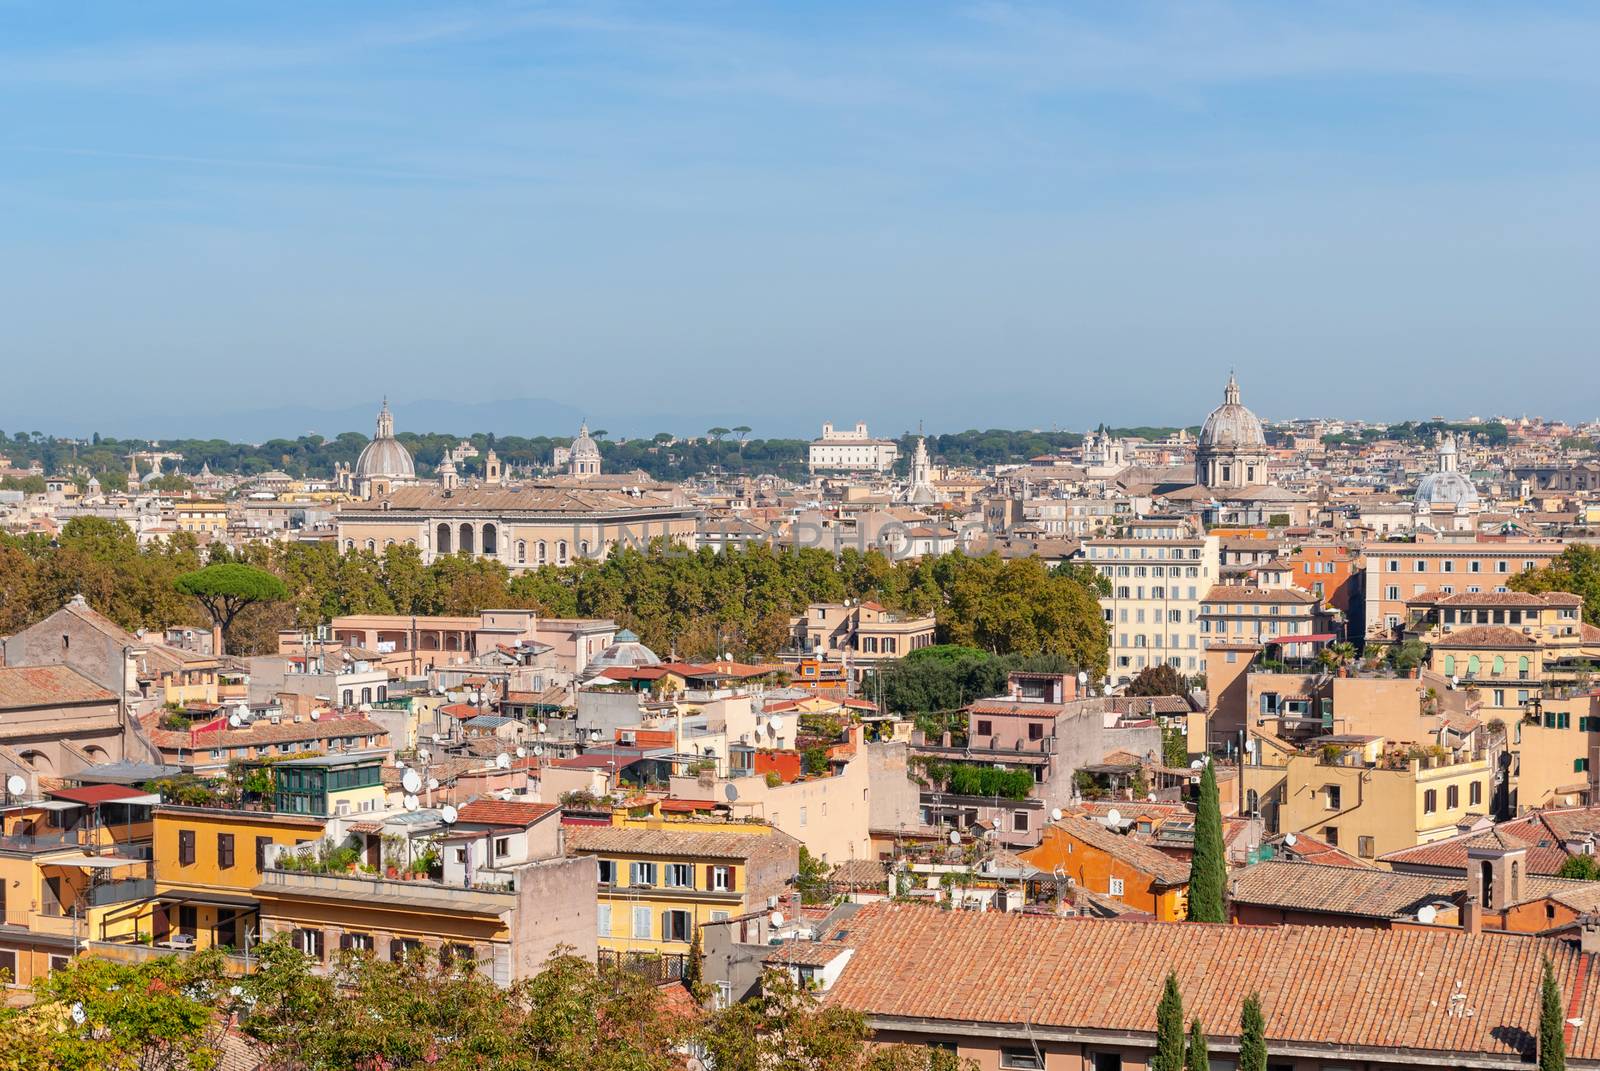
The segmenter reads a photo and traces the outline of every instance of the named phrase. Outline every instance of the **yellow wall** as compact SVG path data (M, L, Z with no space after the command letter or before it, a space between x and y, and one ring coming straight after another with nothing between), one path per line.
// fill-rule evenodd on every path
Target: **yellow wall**
M1456 824L1469 813L1485 814L1488 810L1492 788L1489 761L1483 758L1425 770L1413 759L1402 769L1384 769L1361 765L1327 765L1314 752L1292 756L1285 771L1285 798L1281 807L1279 826L1282 832L1303 832L1327 840L1327 826L1336 827L1338 847L1352 854L1375 856L1454 835ZM1338 810L1327 807L1325 788L1334 784L1341 790ZM1436 792L1436 807L1431 813L1424 810L1424 795L1429 790ZM1361 837L1372 837L1371 853L1361 851ZM1449 787L1456 786L1458 805L1449 807ZM1478 802L1473 804L1470 785L1479 784Z
M1542 710L1548 714L1567 714L1567 728L1546 727L1542 721L1525 720L1518 716L1507 716L1508 748L1516 756L1514 765L1517 809L1519 813L1543 807L1573 805L1583 802L1579 790L1587 784L1589 774L1586 766L1580 769L1580 760L1588 762L1591 745L1600 741L1600 734L1580 729L1580 719L1591 717L1591 709L1600 714L1600 703L1583 697L1570 700L1545 702Z

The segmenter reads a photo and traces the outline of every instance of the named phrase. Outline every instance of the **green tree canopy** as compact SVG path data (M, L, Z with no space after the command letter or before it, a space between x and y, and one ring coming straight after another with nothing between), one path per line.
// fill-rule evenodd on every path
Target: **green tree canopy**
M1157 1010L1157 1021L1155 1049L1149 1062L1149 1071L1184 1071L1185 1049L1184 1015L1181 995L1175 973L1169 971L1167 975Z
M1200 1020L1196 1018L1191 1021L1185 1060L1185 1071L1209 1071L1209 1055L1207 1041Z
M1253 992L1245 999L1241 1012L1241 1024L1238 1071L1267 1071L1267 1061L1268 1055L1265 1038L1265 1025L1259 996Z
M230 562L213 564L178 577L173 584L179 592L192 596L201 603L225 638L241 610L258 603L286 599L289 593L282 580L270 572L252 566Z
M1183 678L1175 668L1166 664L1143 668L1128 684L1125 695L1137 697L1178 696L1186 695L1187 689Z
M1212 763L1207 760L1202 768L1198 802L1195 820L1195 845L1192 857L1188 890L1188 918L1192 921L1220 923L1226 921L1224 898L1226 878L1226 864L1217 784Z

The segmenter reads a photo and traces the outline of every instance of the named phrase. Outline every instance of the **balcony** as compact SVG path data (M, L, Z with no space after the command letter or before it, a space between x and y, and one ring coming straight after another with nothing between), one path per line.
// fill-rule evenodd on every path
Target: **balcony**
M399 881L376 876L323 874L270 869L262 874L262 881L254 890L259 894L272 895L305 896L316 899L331 899L407 908L419 908L450 913L498 914L516 906L517 893L503 885L462 887L431 881Z

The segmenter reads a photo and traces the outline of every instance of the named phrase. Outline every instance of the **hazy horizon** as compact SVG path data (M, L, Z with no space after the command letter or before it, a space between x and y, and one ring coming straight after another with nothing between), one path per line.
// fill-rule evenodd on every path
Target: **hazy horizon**
M295 9L186 3L60 5L16 0L0 7L0 191L4 191L0 429L171 438L251 427L292 438L326 417L368 434L379 397L395 398L401 429L569 435L574 416L625 435L749 424L758 436L812 436L821 422L866 420L877 431L1197 424L1235 368L1249 406L1269 419L1319 415L1378 420L1531 414L1581 421L1599 416L1591 287L1600 270L1593 189L1600 174L1600 8L1571 3L1444 7L1422 3L974 4L472 3L360 0ZM481 407L506 428L430 427L425 414Z

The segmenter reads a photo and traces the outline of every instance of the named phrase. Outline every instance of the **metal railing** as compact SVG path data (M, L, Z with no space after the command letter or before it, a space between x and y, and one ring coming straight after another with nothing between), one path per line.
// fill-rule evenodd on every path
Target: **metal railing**
M597 955L597 963L601 969L616 969L656 982L668 981L681 979L685 973L688 957L684 954L645 952L620 952L600 950Z
M154 897L155 891L155 883L153 878L133 878L102 883L90 886L82 900L90 906L103 906Z

